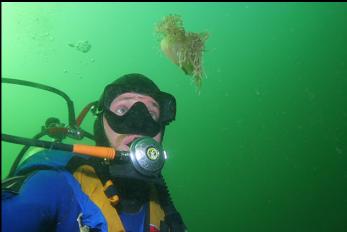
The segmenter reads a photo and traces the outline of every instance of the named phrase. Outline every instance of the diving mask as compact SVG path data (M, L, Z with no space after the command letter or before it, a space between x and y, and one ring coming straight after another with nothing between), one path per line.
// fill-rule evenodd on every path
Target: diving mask
M139 134L147 136L153 137L159 133L161 128L161 124L153 119L147 108L144 103L140 102L136 102L124 115L120 116L111 111L107 109L103 112L106 119L112 130L120 134Z

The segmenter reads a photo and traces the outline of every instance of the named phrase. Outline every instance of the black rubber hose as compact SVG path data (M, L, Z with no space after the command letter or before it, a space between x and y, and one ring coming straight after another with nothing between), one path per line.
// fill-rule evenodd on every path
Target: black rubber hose
M74 126L76 125L76 121L74 107L73 103L69 97L63 92L55 88L45 85L28 81L15 79L9 78L1 78L1 80L3 83L7 83L21 85L32 87L48 91L56 94L64 98L67 103L69 115L69 124L70 126Z
M95 141L95 139L94 135L93 135L90 133L80 128L80 129L84 136L94 141Z
M157 190L159 194L159 200L160 204L164 211L165 215L165 221L161 224L160 228L162 232L168 231L179 232L183 232L187 230L187 227L186 227L180 214L174 205L169 192L168 187L164 179L163 175L160 175L161 180L161 184L157 184Z
M73 150L73 145L60 143L56 143L47 141L30 139L21 137L4 134L2 132L1 136L1 140L8 142L33 146L45 148L50 149L60 150L72 152Z
M30 145L25 145L17 156L14 162L11 167L10 171L8 175L8 179L9 178L13 176L18 166L27 150L30 148ZM35 135L32 139L36 140L46 135L46 132L44 131L41 132Z
M161 183L162 184L157 186L159 194L160 202L161 200L161 205L166 213L176 212L176 209L174 205L169 192L168 187L162 175L160 175Z

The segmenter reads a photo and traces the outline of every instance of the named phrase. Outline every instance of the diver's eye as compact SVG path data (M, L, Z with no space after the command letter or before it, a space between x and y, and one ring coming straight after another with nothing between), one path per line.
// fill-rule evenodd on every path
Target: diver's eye
M128 108L123 106L121 107L120 107L115 110L115 114L116 114L120 116L124 115L128 110Z

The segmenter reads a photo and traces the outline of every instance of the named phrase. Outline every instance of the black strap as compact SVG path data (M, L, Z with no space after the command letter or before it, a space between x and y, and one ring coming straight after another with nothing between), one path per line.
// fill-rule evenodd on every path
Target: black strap
M113 185L110 186L104 191L106 196L108 197L108 198L118 194L118 192L115 186Z

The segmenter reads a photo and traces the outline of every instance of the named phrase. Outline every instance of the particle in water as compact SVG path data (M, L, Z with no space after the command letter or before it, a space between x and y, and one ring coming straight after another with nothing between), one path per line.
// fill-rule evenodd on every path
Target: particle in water
M78 41L75 43L69 43L68 46L72 47L81 52L85 53L89 52L91 48L91 44L88 41L84 40L80 40L82 41Z

